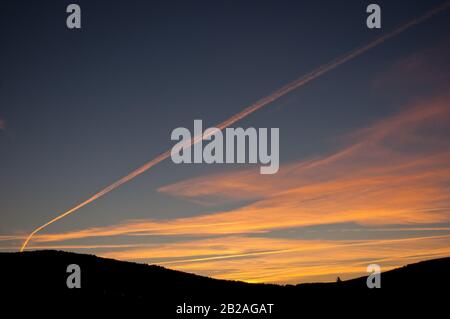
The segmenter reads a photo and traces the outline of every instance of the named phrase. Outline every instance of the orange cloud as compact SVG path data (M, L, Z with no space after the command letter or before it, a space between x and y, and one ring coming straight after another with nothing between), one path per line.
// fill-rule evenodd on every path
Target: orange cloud
M279 173L274 176L260 175L255 169L194 179L162 187L160 191L190 199L200 200L205 197L212 198L223 198L228 200L253 199L253 203L228 211L220 211L198 216L165 220L134 220L111 226L91 228L78 231L55 234L43 234L36 236L36 242L58 241L81 238L126 235L138 236L147 235L192 235L201 236L258 233L294 227L350 222L367 225L443 223L450 221L450 138L448 131L450 120L450 108L447 97L422 104L353 134L350 145L326 157L295 163L282 167Z
M112 252L100 254L105 257L119 259L155 262L174 269L232 280L244 280L250 282L263 282L292 283L316 281L333 281L338 274L342 278L349 278L364 274L368 263L378 263L384 271L410 263L425 259L435 258L450 255L450 248L448 244L450 235L442 236L419 237L402 239L343 241L303 240L245 237L234 236L200 240L173 244L155 245L150 247Z
M333 280L336 275L346 278L364 274L366 265L373 262L380 263L385 270L411 262L450 255L450 235L393 239L361 240L305 240L268 237L270 232L297 227L344 223L354 223L378 228L382 236L382 229L389 225L407 225L406 230L419 229L448 231L448 227L423 226L418 224L450 223L450 99L446 96L421 103L403 112L347 136L349 144L325 157L309 159L283 166L277 175L260 175L257 169L226 173L187 180L160 188L160 192L187 199L210 204L246 199L252 202L234 209L190 217L161 220L129 220L119 224L85 229L63 233L37 235L34 242L36 248L53 247L47 244L77 239L112 236L196 236L196 240L184 240L173 243L108 247L93 245L89 246L103 256L120 259L153 262L177 269L220 278L260 282L292 282L322 280ZM0 241L12 241L16 236L2 236ZM83 249L84 245L65 245L70 249Z

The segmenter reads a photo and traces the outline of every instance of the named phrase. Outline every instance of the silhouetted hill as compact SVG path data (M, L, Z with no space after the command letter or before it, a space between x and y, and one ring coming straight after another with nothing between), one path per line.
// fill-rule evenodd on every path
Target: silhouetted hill
M277 285L251 284L234 281L218 280L167 269L157 266L124 262L87 255L56 251L36 251L20 253L0 253L1 274L2 278L1 287L5 295L2 307L10 305L13 301L21 300L26 304L32 303L65 306L69 309L112 309L124 307L131 309L145 309L148 318L200 318L204 315L177 315L176 310L178 305L211 305L211 310L206 318L287 318L300 317L308 311L312 311L316 314L357 314L361 311L381 313L392 307L403 313L422 307L431 307L435 309L446 305L440 301L448 296L450 257L421 262L382 273L380 289L369 289L366 285L366 277L334 283L317 283L281 286ZM271 314L248 314L242 315L221 314L222 304L274 304ZM69 275L66 271L68 264L78 264L81 269L81 289L68 289L65 281Z

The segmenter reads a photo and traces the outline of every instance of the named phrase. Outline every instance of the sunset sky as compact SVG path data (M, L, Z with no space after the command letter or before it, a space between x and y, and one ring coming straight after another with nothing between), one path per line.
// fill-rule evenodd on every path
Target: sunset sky
M136 178L36 234L26 249L60 249L124 260L147 263L213 277L254 282L294 283L352 278L364 274L368 264L377 263L385 270L422 260L450 256L450 42L450 10L447 10L383 43L239 121L233 127L280 128L280 171L273 175L260 175L259 164L174 164L169 158ZM443 1L376 1L382 7L382 29L372 31L365 26L367 1L112 1L76 1L82 9L82 30L68 30L65 25L67 1L7 1L0 3L0 251L17 251L31 231L81 202L173 146L170 135L177 126L193 129L193 119L202 119L205 126L213 126L293 80L423 14Z

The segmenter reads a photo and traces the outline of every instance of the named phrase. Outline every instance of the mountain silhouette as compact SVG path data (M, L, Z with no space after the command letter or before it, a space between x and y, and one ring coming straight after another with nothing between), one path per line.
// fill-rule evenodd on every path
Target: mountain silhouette
M428 305L433 308L446 307L441 301L448 296L450 261L450 257L420 262L385 272L381 276L381 289L368 289L365 277L328 283L315 283L292 285L253 284L236 281L219 280L168 269L158 266L119 261L89 255L47 250L18 253L0 253L2 298L3 308L20 300L25 304L54 305L72 308L76 304L78 309L109 309L119 307L129 307L129 309L146 309L149 318L201 318L204 314L177 314L177 307L185 305L211 305L207 318L293 318L310 311L317 315L356 314L363 310L372 312L387 311L387 309L396 309L402 313L414 312L417 307L424 307ZM221 314L223 304L248 304L273 304L271 313ZM81 288L69 289L66 284L67 268L71 264L78 264L81 270Z

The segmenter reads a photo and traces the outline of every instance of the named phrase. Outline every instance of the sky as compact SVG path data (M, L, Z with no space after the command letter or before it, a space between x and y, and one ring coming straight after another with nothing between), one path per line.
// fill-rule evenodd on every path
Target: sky
M254 282L292 283L353 278L365 274L367 264L378 263L383 271L417 261L450 256L450 9L405 31L235 123L233 127L280 128L280 170L274 175L260 175L258 164L174 164L169 158L127 183L36 234L26 249L60 249L131 261L159 264L166 267L213 277ZM202 119L205 127L216 125L291 81L421 15L445 1L377 1L382 10L382 29L367 29L366 1L77 1L82 11L82 29L70 31L66 26L66 6L75 1L4 1L0 6L0 251L17 251L29 233L175 145L169 136L176 127L193 128L194 119Z

